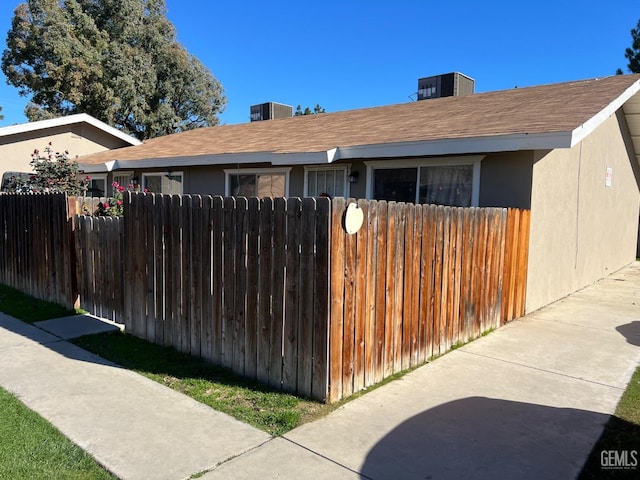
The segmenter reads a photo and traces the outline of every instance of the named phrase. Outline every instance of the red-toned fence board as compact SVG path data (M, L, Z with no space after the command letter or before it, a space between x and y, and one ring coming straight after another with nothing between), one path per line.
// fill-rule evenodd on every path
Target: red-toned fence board
M444 353L456 344L467 341L490 329L524 314L529 222L529 212L511 209L487 208L461 208L430 205L412 205L393 202L359 201L365 219L362 228L355 235L347 235L342 224L346 209L351 200L334 199L332 205L331 272L331 290L329 400L336 401L399 371L424 362L432 356Z

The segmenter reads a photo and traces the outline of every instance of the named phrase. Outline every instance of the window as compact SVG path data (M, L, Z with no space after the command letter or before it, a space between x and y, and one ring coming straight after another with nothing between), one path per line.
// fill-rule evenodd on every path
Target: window
M380 200L391 200L401 202L416 202L416 181L418 168L403 168L393 169L381 168L379 169L374 169L374 190L373 199Z
M332 198L337 197L348 197L347 166L336 168L307 168L305 171L305 184L304 195L307 197L316 197L325 194Z
M117 184L125 188L129 188L129 186L133 181L133 172L114 172L113 176L114 182L119 183Z
M235 170L225 170L226 178L226 195L232 196L257 197L261 198L266 197L284 197L288 195L288 187L289 173L290 169L282 170L269 170L237 169Z
M163 172L161 173L155 173L143 174L143 188L146 188L149 192L167 194L183 194L183 177L182 172Z
M106 174L102 176L91 176L90 184L88 186L87 192L87 196L92 197L106 197L107 195L106 191L107 183L107 179Z
M484 157L474 157L470 158L460 157L447 160L447 165L438 160L426 160L401 163L397 162L367 162L367 166L370 172L368 190L368 198L390 201L433 204L465 207L478 204L479 180L479 172L480 160Z
M472 202L473 165L458 165L456 166L436 166L420 167L419 188L419 192L418 203L424 203L457 206L471 206Z

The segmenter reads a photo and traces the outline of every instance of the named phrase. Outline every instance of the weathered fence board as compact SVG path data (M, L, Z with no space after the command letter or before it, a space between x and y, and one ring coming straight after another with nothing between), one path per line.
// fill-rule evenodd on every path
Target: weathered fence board
M189 196L146 195L130 195L125 201L124 231L127 236L124 246L127 267L125 272L128 295L123 303L123 318L127 330L140 337L166 345L225 366L237 373L257 380L276 388L323 400L328 397L329 240L330 204L328 199L256 199Z
M329 365L329 398L341 398L343 389L342 381L343 363L343 341L345 272L345 235L340 215L332 214L331 218L330 267L330 306L330 310ZM343 212L345 207L345 199L336 197L333 201L333 209L337 208Z
M331 287L329 401L337 400L396 372L424 362L434 355L440 355L459 342L465 342L524 313L528 244L529 212L512 209L486 208L461 208L430 205L413 205L379 201L359 202L365 219L362 229L354 235L347 235L342 227L342 220L350 200L334 199L332 204L331 267Z
M63 195L46 194L38 195L17 195L0 195L0 282L38 298L60 304L70 309L75 306L77 293L74 288L76 286L75 275L73 221L70 217L68 199Z

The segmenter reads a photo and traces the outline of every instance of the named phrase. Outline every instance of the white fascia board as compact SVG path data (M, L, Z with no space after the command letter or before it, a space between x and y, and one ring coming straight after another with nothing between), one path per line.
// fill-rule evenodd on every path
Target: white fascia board
M82 113L34 122L29 122L0 128L0 137L52 128L80 123L87 123L103 131L128 143L133 146L142 144L141 141L124 133L117 129L87 114Z
M248 153L190 156L166 158L153 158L133 160L117 160L111 163L110 170L131 169L166 168L176 169L182 167L246 164L267 163L275 166L288 165L331 164L337 151L335 148L328 151L299 153L290 153L254 152ZM80 158L79 164L86 171L95 166L89 165L83 165ZM105 170L103 165L100 171Z
M640 91L640 80L638 80L628 88L618 97L614 100L602 110L583 124L572 131L572 147L580 142L590 134L627 102L631 98Z
M39 121L23 123L0 128L0 136L6 136L51 128L66 125L83 122L86 114L75 114L77 115L64 116L56 118Z
M486 153L508 151L531 150L562 148L571 148L571 132L556 132L542 134L518 134L468 138L439 140L416 142L408 142L346 147L339 147L335 160L341 160L361 158L386 158L481 153Z
M259 152L255 153L229 154L188 156L160 158L152 158L132 160L117 160L117 169L123 169L171 168L175 169L180 167L218 165L231 164L264 163L270 163L272 154L268 152Z
M99 164L85 165L79 164L79 170L83 173L105 173L109 172L106 165L104 164Z
M105 163L99 164L83 164L80 162L77 163L81 171L85 173L107 173L117 169L118 167L118 161L110 161Z
M326 151L297 153L273 154L272 163L274 165L325 165L333 163L337 157L338 148L333 148Z

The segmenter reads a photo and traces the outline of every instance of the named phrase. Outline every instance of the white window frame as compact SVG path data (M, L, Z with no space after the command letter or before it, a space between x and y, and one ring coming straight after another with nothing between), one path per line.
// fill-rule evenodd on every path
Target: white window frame
M344 173L344 197L349 199L350 193L350 184L348 178L351 172L351 164L341 164L343 165L311 166L304 166L304 174L303 197L309 197L308 180L308 172L312 171L316 172L320 171L337 170L342 170Z
M108 193L109 186L108 181L108 174L104 173L106 174L93 174L89 175L91 179L89 186L90 186L92 181L97 180L103 180L105 185L104 194L102 197L94 197L92 192L91 194L93 198L106 198L109 196Z
M373 198L373 178L374 170L385 169L412 168L418 168L416 182L416 186L419 179L419 167L456 166L469 165L473 167L471 207L475 207L479 206L480 177L480 164L485 155L479 156L475 156L453 157L409 159L387 160L365 161L367 171L366 196L369 200ZM419 188L416 188L416 195L415 202L417 205L419 198Z
M169 175L176 176L181 176L182 178L180 195L184 194L184 173L181 171L165 171L161 172L145 172L141 174L142 180L142 188L145 189L147 188L147 177L154 176L165 176ZM152 192L155 193L166 193L164 192Z
M285 174L285 197L289 197L289 184L291 167L283 168L270 168L248 168L224 169L225 177L225 196L231 196L230 179L230 175L252 175L267 174L271 175L276 174Z

